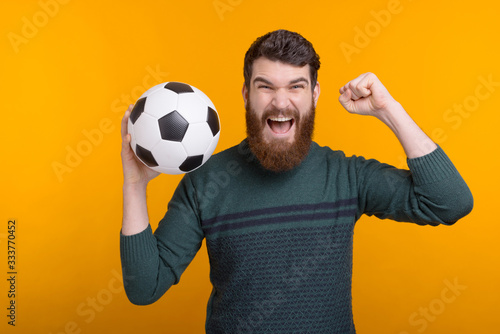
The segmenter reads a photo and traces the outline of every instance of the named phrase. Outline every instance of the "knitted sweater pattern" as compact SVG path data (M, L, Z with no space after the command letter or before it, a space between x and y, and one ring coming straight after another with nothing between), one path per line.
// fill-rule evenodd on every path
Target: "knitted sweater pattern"
M362 214L425 225L452 224L472 209L472 197L467 186L441 148L423 157L408 160L410 170L403 170L361 157L346 157L343 153L312 143L309 154L301 165L288 172L275 173L262 169L243 140L241 144L214 156L203 167L184 177L172 197L166 214L153 235L151 227L135 236L121 236L122 264L127 295L135 304L149 304L160 298L171 285L178 282L182 273L195 255L205 237L210 263L210 278L213 288L207 307L206 333L355 333L352 311L351 292L353 235L355 223Z

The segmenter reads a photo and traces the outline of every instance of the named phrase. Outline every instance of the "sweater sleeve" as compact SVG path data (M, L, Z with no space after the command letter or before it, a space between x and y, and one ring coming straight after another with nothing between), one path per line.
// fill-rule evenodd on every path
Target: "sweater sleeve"
M201 246L204 236L201 229L197 209L197 203L194 189L187 174L179 184L168 206L168 210L155 231L149 226L143 231L137 234L129 236L120 235L120 245L122 269L125 291L129 300L135 305L146 305L155 302L174 284L178 283L181 275L192 260Z
M392 219L397 221L412 222L422 225L436 225L441 224L450 225L466 215L472 210L473 204L472 195L467 185L443 150L439 147L432 152L422 157L407 160L409 170L397 169L389 165L380 163L375 160L366 160L357 157L357 163L359 211L358 216L363 213L383 219Z

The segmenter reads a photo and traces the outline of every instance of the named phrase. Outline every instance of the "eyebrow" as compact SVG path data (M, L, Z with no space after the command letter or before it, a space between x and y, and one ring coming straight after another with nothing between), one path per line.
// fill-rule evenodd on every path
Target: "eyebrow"
M293 80L288 83L291 84L295 84L301 82L303 82L307 84L308 86L309 82L306 78L302 77L300 77L298 78Z
M274 84L270 81L262 77L258 76L253 81L253 83L260 82L264 83L271 86L274 86ZM305 77L300 77L290 81L288 84L291 85L301 82L303 82L307 84L308 86L309 82Z

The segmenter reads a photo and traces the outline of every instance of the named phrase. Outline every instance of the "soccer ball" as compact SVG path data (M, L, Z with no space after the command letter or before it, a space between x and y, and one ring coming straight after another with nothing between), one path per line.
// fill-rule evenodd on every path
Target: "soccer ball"
M220 124L218 114L211 100L200 90L188 84L177 82L167 82L155 86L146 91L137 101L130 115L128 123L128 131L131 135L131 147L137 157L148 167L159 172L169 174L180 174L190 172L198 168L208 160L215 150L220 134Z

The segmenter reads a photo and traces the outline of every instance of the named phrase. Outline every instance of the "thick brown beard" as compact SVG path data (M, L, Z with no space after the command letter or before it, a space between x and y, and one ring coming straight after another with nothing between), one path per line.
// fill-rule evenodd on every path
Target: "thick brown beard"
M249 101L246 106L247 141L250 149L265 169L275 172L281 172L290 170L299 165L308 154L314 130L315 108L312 100L310 110L301 118L296 110L286 110L283 114L294 118L296 128L295 137L293 143L289 143L283 140L276 139L269 143L265 142L263 138L263 130L270 115L279 116L279 110L269 110L264 113L261 120L257 117Z

